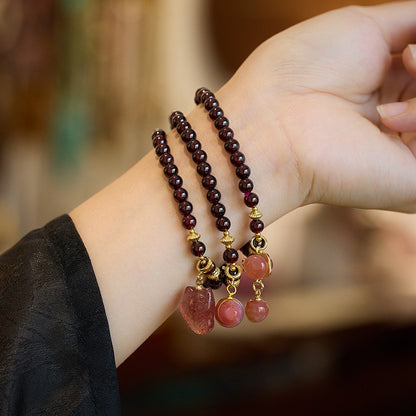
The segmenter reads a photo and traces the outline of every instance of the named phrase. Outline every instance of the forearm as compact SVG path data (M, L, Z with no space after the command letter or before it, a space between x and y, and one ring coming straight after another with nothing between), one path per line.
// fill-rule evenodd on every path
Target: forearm
M176 308L185 286L194 283L195 277L194 258L190 253L185 231L182 227L180 215L158 161L152 151L117 180L74 210L70 214L88 250L102 295L110 328L117 364L126 359ZM217 95L251 169L256 192L260 197L259 207L267 224L299 205L299 185L294 160L281 131L267 132L261 114L257 114L256 104L229 93L233 88L225 87ZM230 232L236 240L235 247L239 247L250 238L248 208L244 205L235 174L216 132L206 113L200 106L189 115L188 119L207 153L225 205L232 224ZM180 139L171 132L168 136L168 142L194 208L194 213L198 221L196 228L207 247L207 255L220 262L223 246L218 242L222 235L216 230L213 218L193 162ZM274 140L265 140L266 134L274 134Z

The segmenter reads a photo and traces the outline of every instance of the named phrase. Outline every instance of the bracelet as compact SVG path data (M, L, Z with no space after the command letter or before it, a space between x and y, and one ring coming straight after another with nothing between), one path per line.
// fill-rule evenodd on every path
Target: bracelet
M240 146L238 141L234 137L234 132L229 126L229 120L224 116L224 112L214 94L208 88L199 88L196 92L194 101L197 105L203 104L215 126L218 131L219 139L224 142L224 148L230 155L230 161L236 167L235 171L239 181L238 185L240 190L244 195L244 202L247 207L251 208L249 215L250 220L249 228L254 234L250 241L248 257L243 262L243 267L246 275L253 280L253 289L255 297L247 302L245 310L249 320L253 322L259 322L267 317L269 310L267 303L261 297L264 287L263 279L270 276L273 264L270 257L265 251L267 244L267 240L261 233L264 228L264 224L261 220L262 214L257 207L259 200L258 195L252 192L254 185L251 179L249 179L251 172L250 168L245 164L245 157L243 153L239 151Z
M241 266L236 263L238 259L238 251L231 247L234 239L229 232L231 225L230 220L225 216L226 208L220 201L221 194L218 190L218 197L215 201L211 203L211 213L216 219L216 226L219 231L223 232L223 236L220 241L225 247L223 254L223 258L226 263L221 266L221 279L215 280L211 279L209 275L204 284L214 289L219 288L223 280L226 284L228 296L218 301L215 316L220 325L229 328L236 326L242 321L244 314L244 308L240 301L234 297L237 291L242 272ZM169 118L171 127L176 130L185 144L188 151L192 154L192 158L197 166L197 171L201 178L202 186L208 191L207 196L209 201L209 192L216 189L217 181L207 160L207 154L202 148L202 144L197 138L196 132L192 128L183 113L179 111L174 111Z
M196 268L198 273L195 287L189 286L186 287L180 305L180 311L183 318L190 329L197 334L202 335L208 334L214 328L215 302L212 289L204 287L204 282L208 275L212 279L219 278L220 270L210 258L204 255L206 250L205 244L200 241L200 236L194 229L197 223L196 218L192 215L193 207L191 203L188 199L188 193L183 186L183 181L179 174L178 168L174 163L174 159L168 146L165 131L158 129L152 135L153 145L156 154L159 158L160 165L163 167L164 174L168 179L169 186L173 189L173 196L178 205L178 209L183 216L182 221L183 227L189 231L187 239L191 244L191 251L194 256L198 257L196 264Z

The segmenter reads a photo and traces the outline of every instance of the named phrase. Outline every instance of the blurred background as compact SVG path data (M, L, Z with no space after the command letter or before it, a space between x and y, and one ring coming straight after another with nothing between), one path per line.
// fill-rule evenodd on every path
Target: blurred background
M89 0L0 0L0 251L7 248L28 231L69 210L124 172L151 148L149 136L155 127L168 128L167 115L174 109L191 110L194 91L200 86L219 88L259 43L289 26L314 15L353 2L331 0L279 2L271 0ZM124 415L163 415L248 414L266 411L281 415L416 415L416 281L416 219L409 215L319 206L312 206L291 213L266 230L275 264L273 278L268 281L264 296L272 309L268 319L260 325L245 323L230 331L218 327L207 337L194 336L175 314L118 369ZM249 299L250 288L242 284L239 297ZM366 0L359 4L376 4Z

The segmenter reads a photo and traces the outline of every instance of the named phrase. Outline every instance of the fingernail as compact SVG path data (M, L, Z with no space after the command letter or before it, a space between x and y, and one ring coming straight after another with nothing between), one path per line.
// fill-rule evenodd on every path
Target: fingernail
M402 114L405 113L408 107L408 102L404 101L403 102L399 102L391 103L386 104L377 106L377 110L382 118L389 118L397 116Z
M414 44L409 44L408 46L414 60L416 60L416 45Z

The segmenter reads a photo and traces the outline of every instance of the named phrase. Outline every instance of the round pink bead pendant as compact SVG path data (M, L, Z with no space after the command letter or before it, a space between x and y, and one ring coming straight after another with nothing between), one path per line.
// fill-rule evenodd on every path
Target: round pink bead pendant
M237 326L242 320L244 316L244 310L243 306L239 300L232 298L224 298L218 301L216 308L215 316L219 324L227 328L231 328Z
M245 259L244 264L244 270L246 274L250 279L255 280L264 278L270 274L268 258L264 255L260 254L252 254Z
M268 303L263 300L259 300L253 299L248 301L245 308L245 312L247 317L250 321L255 323L260 322L266 318L269 312Z

